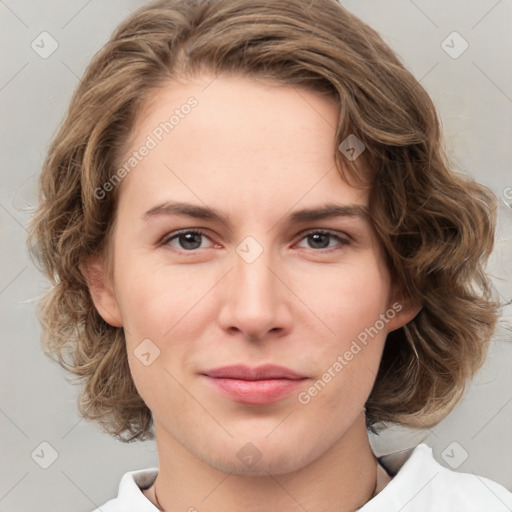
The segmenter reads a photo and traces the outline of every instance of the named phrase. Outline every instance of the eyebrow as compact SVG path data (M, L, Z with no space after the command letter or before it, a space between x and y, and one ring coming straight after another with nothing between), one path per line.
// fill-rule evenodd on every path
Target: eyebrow
M369 212L366 206L355 204L350 204L344 205L332 203L328 203L324 205L312 208L307 208L294 211L284 219L285 223L291 225L320 220L342 217L350 217L359 218L366 221L369 221ZM177 215L197 219L217 221L230 226L229 220L218 211L213 208L181 202L171 202L169 201L158 205L145 212L143 216L144 221L156 217Z

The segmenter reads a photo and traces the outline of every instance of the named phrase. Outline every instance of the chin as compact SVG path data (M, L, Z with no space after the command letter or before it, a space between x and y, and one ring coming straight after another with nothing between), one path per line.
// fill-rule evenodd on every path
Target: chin
M273 443L263 437L263 439L256 438L253 442L249 441L240 442L234 440L232 446L216 453L209 451L204 454L195 453L198 457L212 467L220 471L240 476L263 476L288 474L302 469L322 455L322 446L316 446L309 447L300 442L292 444L279 442L276 438L277 444ZM235 456L226 456L231 453Z

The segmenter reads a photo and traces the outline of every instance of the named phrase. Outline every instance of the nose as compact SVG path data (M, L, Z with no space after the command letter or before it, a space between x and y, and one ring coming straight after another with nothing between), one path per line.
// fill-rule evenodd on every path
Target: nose
M291 315L288 300L291 293L283 283L283 279L276 270L276 263L271 261L270 251L264 250L253 262L235 252L233 259L233 267L224 280L222 292L222 304L219 316L219 321L222 328L232 334L241 333L251 341L262 341L270 337L274 338L282 336L291 329Z

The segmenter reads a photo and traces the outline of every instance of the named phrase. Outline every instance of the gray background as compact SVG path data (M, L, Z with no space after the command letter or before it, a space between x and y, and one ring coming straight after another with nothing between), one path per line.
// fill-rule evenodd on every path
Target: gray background
M35 315L35 300L47 285L28 259L25 246L26 226L36 199L36 179L48 145L63 116L72 93L87 63L123 17L144 2L133 0L45 0L0 0L1 75L0 80L1 148L0 231L2 243L0 271L0 314L3 354L0 360L0 426L1 430L0 511L89 511L117 494L118 482L125 471L158 465L154 443L123 444L102 433L99 428L78 418L76 405L77 387L67 383L62 369L43 355L40 346L40 330ZM447 142L455 167L491 187L501 199L499 242L490 267L503 300L512 298L510 264L512 253L512 211L505 203L512 203L512 121L512 75L511 70L512 0L390 0L344 0L343 4L379 31L425 87L440 110ZM436 458L448 467L489 477L512 489L512 333L502 325L497 333L486 362L461 403L441 424L431 431L390 430L373 442L378 453L414 445L424 438L433 447ZM59 44L55 52L44 59L30 47L33 41L40 42L44 30ZM445 40L452 57L443 49L442 42L455 30L468 42L468 50L454 58L464 41L456 36ZM46 470L39 465L51 462L52 449L59 455ZM46 38L46 52L52 42ZM510 317L508 306L503 315Z

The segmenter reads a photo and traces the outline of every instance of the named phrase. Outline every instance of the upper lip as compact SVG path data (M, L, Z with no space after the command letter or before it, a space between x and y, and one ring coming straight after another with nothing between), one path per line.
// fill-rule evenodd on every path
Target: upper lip
M280 379L300 380L306 378L305 376L299 374L288 368L276 365L267 364L256 367L251 367L244 365L234 365L221 367L208 370L202 373L205 375L214 378L223 378L243 380L257 380Z

